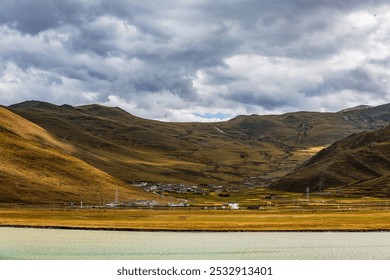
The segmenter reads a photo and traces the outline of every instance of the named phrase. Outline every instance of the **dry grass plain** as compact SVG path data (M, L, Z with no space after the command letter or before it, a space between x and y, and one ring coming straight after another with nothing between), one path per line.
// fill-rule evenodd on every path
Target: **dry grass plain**
M120 210L74 209L70 210L30 209L0 209L0 226L52 227L63 228L125 230L176 231L371 231L390 230L390 211L381 210L369 211L341 212L312 211L298 212L283 210L258 211L244 210L214 210L180 209L134 209Z

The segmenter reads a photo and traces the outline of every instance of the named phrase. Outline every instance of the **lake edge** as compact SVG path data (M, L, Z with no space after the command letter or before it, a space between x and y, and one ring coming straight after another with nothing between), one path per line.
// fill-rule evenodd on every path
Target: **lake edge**
M20 225L0 225L0 228L7 228L46 229L71 230L77 230L100 231L119 231L126 232L124 231L133 232L200 232L198 233L205 232L261 232L317 232L390 232L390 229L324 229L302 230L293 230L295 229L287 230L289 229L281 230L272 230L268 229L258 230L228 230L230 229L222 230L209 230L195 229L191 230L185 229L151 229L129 228L121 228L99 227L92 228L90 227L82 227L60 226L42 226Z

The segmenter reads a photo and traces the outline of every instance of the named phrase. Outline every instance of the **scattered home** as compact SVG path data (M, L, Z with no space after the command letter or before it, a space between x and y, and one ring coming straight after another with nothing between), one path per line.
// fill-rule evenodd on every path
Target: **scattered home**
M144 187L148 186L149 183L147 182L132 182L131 184L136 187Z
M130 201L127 205L129 206L138 207L148 207L157 205L157 202L154 200L136 200L131 202Z
M202 189L198 186L190 186L183 184L172 184L158 183L142 182L142 185L141 183L133 184L133 185L141 188L148 192L163 193L163 192L170 193L175 193L184 194L189 193L204 194L208 193L207 191Z
M238 210L239 208L239 203L235 202L229 202L228 205L231 210Z
M107 207L114 208L119 206L119 204L117 203L112 202L108 204L106 204Z
M190 206L189 204L185 202L182 202L177 204L173 203L169 203L168 206L171 207L186 207Z

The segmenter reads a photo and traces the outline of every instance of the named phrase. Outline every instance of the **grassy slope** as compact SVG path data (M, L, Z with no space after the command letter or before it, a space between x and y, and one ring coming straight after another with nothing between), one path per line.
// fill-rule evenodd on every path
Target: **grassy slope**
M224 185L241 184L243 180L253 176L272 178L283 175L313 155L316 148L326 146L352 133L379 127L387 122L388 111L378 108L376 112L358 111L339 113L318 113L302 112L286 114L278 116L241 116L226 122L214 123L170 123L147 120L135 117L118 108L110 108L97 105L80 106L75 108L67 105L59 106L41 102L24 102L10 107L13 111L38 124L65 141L73 145L75 149L72 154L111 175L124 181L133 181L142 180L174 183L179 182L194 184L203 183L226 184ZM268 183L261 179L256 182L262 184Z
M42 128L1 107L0 109L0 202L9 203L13 202L34 204L45 203L79 202L82 196L85 204L92 203L98 203L98 197L110 203L114 198L116 186L118 188L122 199L133 199L147 197L146 193L128 187L123 182L68 154L73 152L74 148L71 144L62 142L54 137Z
M40 125L60 138L77 147L73 154L100 169L124 181L133 181L142 180L163 182L206 183L231 183L240 182L249 176L257 174L262 170L269 171L272 167L268 164L266 155L261 152L264 147L276 156L285 154L280 148L271 143L265 143L261 147L258 140L238 139L227 136L217 130L215 124L185 123L168 123L146 120L132 116L117 108L109 108L93 105L74 108L61 106L57 107L43 103L29 104L25 106L11 107L14 111Z
M297 170L274 183L271 187L291 191L305 191L307 185L313 191L328 189L334 190L340 193L357 194L368 194L379 196L390 196L390 127L388 127L372 132L365 132L350 136L321 151L304 164Z

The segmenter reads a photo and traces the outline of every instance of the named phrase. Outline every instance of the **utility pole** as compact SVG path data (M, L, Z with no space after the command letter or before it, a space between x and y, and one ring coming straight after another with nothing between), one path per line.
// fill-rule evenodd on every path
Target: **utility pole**
M119 200L118 191L117 187L116 190L115 195L115 199L114 203L117 204L118 204Z
M309 196L310 189L308 186L306 189L306 199L308 204L310 201L310 194Z

